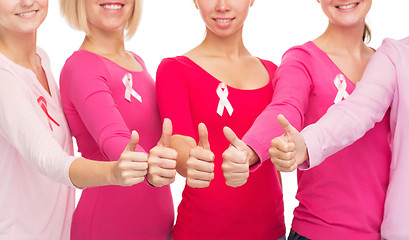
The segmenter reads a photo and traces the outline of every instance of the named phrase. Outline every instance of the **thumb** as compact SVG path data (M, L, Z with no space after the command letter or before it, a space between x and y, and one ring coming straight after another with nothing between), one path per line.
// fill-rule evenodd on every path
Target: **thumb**
M127 151L131 151L136 152L137 146L139 142L139 133L138 135L137 131L133 130L131 134L131 138L126 148Z
M204 123L200 123L198 126L199 141L198 146L204 148L202 149L210 150L210 144L208 140L208 131L205 124Z
M233 130L226 126L223 129L224 134L226 138L231 144L232 145L236 148L240 150L244 150L247 146L246 144L237 137Z
M166 118L165 118L163 123L162 130L162 134L160 139L158 143L158 146L166 147L169 148L170 146L170 139L172 135L172 123L170 119Z
M292 139L292 135L293 136L299 133L299 131L291 125L287 119L281 114L280 113L277 117L278 122L280 126L284 129L287 136L288 137Z

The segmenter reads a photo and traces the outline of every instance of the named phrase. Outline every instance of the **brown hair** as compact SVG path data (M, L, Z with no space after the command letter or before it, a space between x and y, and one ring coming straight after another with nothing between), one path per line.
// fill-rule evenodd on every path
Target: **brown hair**
M363 42L368 43L370 42L371 38L371 31L368 25L365 22L364 29L364 30L362 38Z

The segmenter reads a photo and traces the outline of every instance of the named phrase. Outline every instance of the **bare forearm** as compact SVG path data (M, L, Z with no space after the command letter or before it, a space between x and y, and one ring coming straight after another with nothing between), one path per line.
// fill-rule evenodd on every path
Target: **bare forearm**
M114 162L106 162L89 160L84 158L76 158L72 163L69 170L69 176L73 185L79 188L93 187L98 186L110 185L114 184L113 178L112 174L114 166Z

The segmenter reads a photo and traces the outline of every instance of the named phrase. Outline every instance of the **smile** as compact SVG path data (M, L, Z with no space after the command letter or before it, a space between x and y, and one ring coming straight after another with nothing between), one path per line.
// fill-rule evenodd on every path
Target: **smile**
M234 20L234 18L214 18L215 21L221 23L226 23L230 22Z
M15 15L25 17L30 17L35 15L38 11L39 10L31 10L33 11L29 11L15 14Z
M124 5L123 4L115 3L109 3L105 4L101 4L100 6L106 9L111 10L117 10L121 9Z
M341 6L337 6L335 7L339 9L346 10L351 9L357 6L359 3L354 3L350 4Z

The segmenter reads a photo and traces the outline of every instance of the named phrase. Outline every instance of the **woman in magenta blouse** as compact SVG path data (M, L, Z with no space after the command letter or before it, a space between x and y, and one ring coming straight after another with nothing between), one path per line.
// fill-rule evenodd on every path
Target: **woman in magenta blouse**
M79 0L61 0L62 12L72 25L84 31L86 35L80 49L72 54L63 67L60 80L62 104L72 133L77 140L79 152L84 156L103 161L116 160L131 135L131 130L137 130L141 137L136 150L142 154L150 152L148 160L149 168L147 179L150 184L164 187L153 187L145 182L129 187L112 186L89 188L84 190L73 216L71 239L75 240L100 239L119 239L164 240L169 239L173 223L173 204L169 184L174 181L177 152L166 147L172 130L169 121L164 124L164 136L158 144L161 133L161 122L157 105L153 80L147 71L142 59L134 53L126 51L124 47L124 33L127 29L128 38L132 36L138 25L141 13L141 1L106 2Z
M361 137L386 115L390 107L391 115L390 123L391 131L391 138L392 158L389 184L386 197L384 216L381 228L381 239L405 240L409 238L409 231L407 223L407 216L409 212L409 193L405 190L409 181L408 175L409 163L408 159L409 153L407 146L409 135L407 124L409 120L409 95L404 94L409 88L408 70L409 66L409 37L400 40L386 39L369 62L362 79L357 85L356 89L347 100L333 106L328 111L317 123L308 126L301 132L302 136L281 117L282 125L295 141L295 145L289 146L287 141L280 137L274 140L272 146L272 158L277 166L285 170L290 169L300 164L299 168L304 170L318 166L329 156L346 147ZM292 158L288 159L282 155L297 149L297 162ZM360 150L371 156L371 148L364 148ZM351 163L348 168L355 168L357 164ZM360 171L367 171L373 163ZM289 160L295 164L288 164L286 160ZM308 157L306 150L308 146Z

